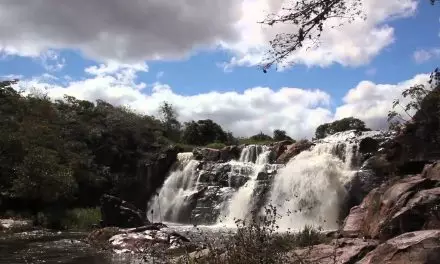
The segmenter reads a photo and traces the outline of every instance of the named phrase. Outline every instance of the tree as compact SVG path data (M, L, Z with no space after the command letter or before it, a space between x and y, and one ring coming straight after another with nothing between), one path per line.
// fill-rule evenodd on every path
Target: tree
M346 23L350 23L357 19L365 19L366 17L361 8L363 0L292 0L288 6L284 7L281 14L272 14L268 16L260 23L272 26L276 24L291 24L295 25L295 31L291 32L278 34L270 42L271 49L270 49L267 60L263 62L263 71L266 72L273 64L283 62L295 51L303 47L312 48L318 45L322 33L324 29L324 23L328 20L336 18L340 20L340 25ZM428 0L433 4L439 0Z
M437 115L439 111L440 93L439 89L440 79L440 71L437 67L431 74L428 84L418 84L403 90L402 95L403 98L410 98L405 104L398 99L394 99L392 110L389 111L388 116L388 121L390 124L390 128L394 130L399 130L402 126L410 122L413 122L417 114L416 121L419 123L434 119Z
M168 102L164 102L160 105L159 109L160 119L162 122L165 128L165 136L170 139L176 142L180 140L180 133L181 125L177 118L177 112L175 108L169 103Z
M335 121L331 123L326 123L321 125L317 127L315 134L315 137L318 139L334 134L338 132L348 131L349 130L364 131L371 130L367 128L366 128L365 124L362 120L352 117L348 117L350 118L344 118L340 120Z
M193 121L185 123L184 128L182 134L182 139L184 143L195 145L205 145L211 143L228 143L231 139L232 134L229 134L224 131L220 125L216 123L209 119L204 120L198 120L197 122Z
M292 138L286 135L286 131L277 129L275 129L273 133L273 139L277 141L288 140L292 140Z
M264 134L261 130L260 133L252 136L250 138L251 140L260 141L269 141L273 140L271 136Z

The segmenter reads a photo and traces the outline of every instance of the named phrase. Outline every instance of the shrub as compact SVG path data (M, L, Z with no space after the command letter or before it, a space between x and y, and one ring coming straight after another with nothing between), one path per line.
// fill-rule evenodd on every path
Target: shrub
M78 208L67 211L62 221L62 225L65 229L72 230L91 230L94 226L99 224L101 217L100 207L95 208Z
M208 148L217 149L221 149L227 146L223 143L211 143L205 146Z

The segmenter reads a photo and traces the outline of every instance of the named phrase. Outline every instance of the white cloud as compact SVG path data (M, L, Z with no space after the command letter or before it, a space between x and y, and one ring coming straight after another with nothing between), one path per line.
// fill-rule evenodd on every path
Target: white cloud
M217 92L213 91L195 95L183 95L176 93L168 84L156 83L148 85L136 81L137 74L147 69L146 65L136 65L137 70L127 70L127 67L116 67L106 64L87 68L86 72L90 73L90 77L82 80L56 80L50 75L23 81L19 84L20 88L30 91L30 87L45 91L51 98L60 98L65 94L92 101L101 99L116 105L126 105L139 112L155 115L161 102L168 101L176 107L181 121L205 119L209 118L220 124L226 129L231 131L238 136L248 136L260 132L271 133L275 129L285 129L287 133L295 138L312 137L317 126L323 123L349 116L353 116L364 120L369 127L376 129L387 127L386 121L387 113L391 108L393 100L399 97L402 90L415 84L424 83L429 78L429 74L420 74L409 80L396 84L376 84L370 81L362 81L345 95L342 105L332 112L330 95L320 89L309 89L286 87L277 90L267 87L253 87L241 92ZM147 87L152 89L138 89Z
M420 49L415 51L413 55L413 58L415 62L419 64L424 63L432 59L435 59L440 58L440 48L432 48L427 50L425 49Z
M2 0L0 4L0 53L37 57L49 50L73 49L81 51L91 58L101 61L117 61L123 63L131 63L154 59L182 58L197 49L221 47L232 52L233 58L224 65L226 71L237 65L254 65L259 64L267 50L267 44L277 33L292 31L292 25L284 25L268 28L257 24L269 13L278 12L283 4L293 0L213 0L209 1L167 0L80 0L70 1L48 0L33 1L25 0ZM331 30L332 25L341 22L337 19L326 24L321 44L318 48L307 51L303 49L291 56L288 61L309 65L327 66L336 63L348 66L355 66L366 64L394 41L394 29L387 23L390 19L412 15L416 8L418 0L364 0L363 9L368 17L366 21L360 20ZM53 65L55 70L61 67L62 63Z
M360 19L340 27L331 28L335 25L339 25L342 19L334 19L325 24L320 45L312 49L308 49L308 44L288 58L286 62L300 63L310 66L320 66L324 67L336 63L346 66L357 66L366 64L394 41L394 29L386 23L392 19L409 16L413 14L417 6L417 0L364 0L362 9L367 17L365 21ZM288 24L265 27L255 23L264 19L267 13L277 13L284 4L291 1L277 0L246 0L243 5L244 16L237 25L241 33L241 41L234 43L225 43L224 46L234 51L235 55L230 62L230 67L238 65L257 65L264 58L267 50L267 43L278 33L292 32L296 26Z
M312 134L315 127L324 122L329 121L332 117L329 109L330 97L327 93L319 90L292 88L284 87L276 91L267 87L256 87L248 89L241 93L233 92L211 92L190 96L186 96L175 93L169 85L158 83L151 85L151 90L141 91L138 86L146 87L146 83L136 83L137 74L126 70L126 68L115 68L111 65L104 65L89 67L85 71L91 74L90 78L74 81L69 81L65 84L56 84L40 78L23 81L19 84L22 89L29 90L31 86L44 91L52 98L61 98L65 93L81 99L91 100L102 99L116 105L127 105L138 111L155 115L161 102L168 101L176 107L181 121L186 121L210 118L221 124L224 128L233 131L238 137L257 133L261 130L270 134L275 129L279 128L287 130L289 134L298 138L306 137Z
M165 0L147 0L143 1L135 0L80 0L70 1L48 0L33 1L25 0L1 0L0 8L0 52L17 55L38 57L47 50L68 48L82 51L90 57L104 61L113 60L130 63L159 58L172 58L185 56L196 47L217 45L220 40L233 41L237 36L233 24L241 18L241 0L213 0L209 1Z
M65 67L66 63L65 59L61 57L60 57L58 53L52 50L47 50L41 54L39 58L41 61L41 63L45 70L49 72L54 72L59 71Z
M354 88L349 90L343 100L345 103L337 108L335 114L335 119L353 116L365 121L368 126L374 129L387 128L387 112L392 109L392 104L393 100L398 99L402 100L401 96L401 92L405 89L418 84L425 84L429 79L429 74L419 74L410 79L397 84L376 84L370 81L362 81Z

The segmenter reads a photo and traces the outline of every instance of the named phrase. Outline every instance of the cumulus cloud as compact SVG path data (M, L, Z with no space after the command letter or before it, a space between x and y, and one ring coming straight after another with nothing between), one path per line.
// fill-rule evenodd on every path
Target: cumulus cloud
M61 49L65 48L78 49L95 59L109 60L116 60L126 62L141 61L149 59L182 57L196 47L201 47L215 45L221 40L226 41L232 41L237 37L234 26L241 16L241 2L237 0L222 0L200 1L175 0L171 1L159 0L148 0L144 1L132 0L80 0L70 1L48 0L35 1L23 0L2 0L0 4L0 49L3 53L37 57L43 52L49 49Z
M413 58L415 62L419 64L424 63L432 59L439 58L440 58L440 48L433 48L429 49L422 49L416 50L413 54Z
M311 66L317 65L324 67L336 63L346 66L357 66L366 64L394 41L394 28L386 23L392 19L409 16L413 14L417 7L417 0L368 0L363 2L362 9L367 18L365 21L361 19L356 20L352 23L347 23L341 27L331 28L343 21L339 18L332 19L324 25L324 31L321 37L320 45L308 50L308 44L287 59L286 63L299 63ZM293 32L295 25L288 24L265 27L255 23L255 21L262 21L268 13L281 13L280 8L293 1L287 0L262 0L258 1L246 0L243 5L244 15L237 25L241 33L241 41L234 43L226 43L225 46L234 51L235 55L229 63L229 68L238 65L255 65L260 63L265 56L267 49L267 43L279 33Z
M165 0L123 0L80 0L70 1L48 0L33 1L25 0L2 0L0 4L0 53L37 57L48 50L72 49L81 51L88 56L96 60L103 61L113 60L125 63L141 62L145 60L179 58L201 49L221 47L233 53L232 59L223 65L226 71L237 65L255 65L260 63L268 48L267 44L277 33L292 31L292 25L283 25L267 28L257 24L269 13L277 13L284 4L293 0L213 0L209 1ZM363 8L368 20L360 20L335 29L329 27L340 22L336 19L326 24L321 45L311 50L302 49L289 58L290 61L311 65L327 66L334 63L355 66L367 63L394 41L394 29L386 23L392 18L412 15L416 7L417 0L365 0Z
M84 70L91 77L81 80L67 80L64 84L54 83L50 78L37 78L20 81L19 88L30 92L31 88L43 91L53 98L62 98L65 93L81 99L92 100L101 99L116 105L126 105L139 112L155 115L160 104L164 101L172 103L178 111L180 121L186 121L210 118L221 124L226 129L232 131L238 136L248 136L262 131L271 134L274 129L285 129L288 133L297 138L309 137L314 131L315 127L324 122L331 120L332 115L329 109L330 97L327 93L317 89L305 89L286 87L276 90L266 87L256 87L247 89L241 93L235 92L211 92L195 95L182 95L175 93L169 85L160 83L148 84L136 82L137 71L123 66L118 68L107 64L90 67ZM138 66L138 69L146 69ZM138 88L143 86L143 90Z
M261 132L272 134L273 129L282 129L295 138L311 138L317 126L321 124L345 117L353 116L364 120L368 126L374 129L387 128L386 115L392 106L392 101L400 96L402 90L416 84L425 83L429 78L428 74L415 75L412 79L395 84L377 84L370 81L362 81L355 87L348 91L343 100L343 104L332 111L330 94L318 89L309 89L289 87L283 87L277 90L270 87L255 87L247 89L242 92L219 92L213 91L195 95L182 95L175 92L169 85L161 83L147 84L137 81L137 74L148 70L147 66L142 64L133 66L108 63L90 67L84 70L90 77L79 80L73 80L69 78L58 78L48 74L35 78L21 81L18 88L27 91L43 91L52 98L62 98L65 93L79 98L94 101L99 98L115 105L125 105L141 113L156 115L160 104L166 100L175 106L179 114L179 118L182 122L209 118L220 124L226 129L231 131L237 136L248 136Z
M393 100L397 99L401 100L401 92L405 89L418 84L425 84L429 80L430 74L419 74L408 80L395 84L377 84L370 81L362 81L354 88L349 90L343 99L344 104L337 108L335 114L335 119L353 116L365 121L368 126L373 129L381 129L387 127L387 114L392 108L392 104Z

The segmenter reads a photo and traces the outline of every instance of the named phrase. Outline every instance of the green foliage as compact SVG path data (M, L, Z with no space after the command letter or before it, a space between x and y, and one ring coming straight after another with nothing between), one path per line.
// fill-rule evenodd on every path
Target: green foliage
M160 105L159 110L159 112L160 118L165 128L165 136L177 143L180 139L180 133L181 125L177 118L177 112L175 108L169 103L168 102L164 102Z
M366 128L365 123L361 120L360 120L356 118L350 117L348 118L344 118L340 120L335 121L331 123L326 123L321 125L317 127L315 134L316 139L320 139L338 132L349 131L347 130L367 131L371 129Z
M273 136L273 140L278 141L289 140L294 141L293 139L286 134L286 131L277 129L275 131L274 129Z
M93 207L99 204L99 198L104 193L110 193L134 202L136 193L132 189L136 186L137 176L143 172L143 165L149 162L170 143L166 137L167 129L162 122L152 117L136 113L125 107L117 107L98 99L95 104L66 95L63 100L50 101L44 94L24 96L12 88L13 81L0 82L0 146L0 211L10 209L19 210L28 210L35 214L48 208L56 207L65 210L71 207ZM174 115L168 114L165 120L172 120Z
M233 137L231 133L227 133L223 130L221 126L209 119L205 120L202 120L187 122L184 124L184 128L182 134L182 141L186 144L194 145L203 146L210 143L223 143L227 144Z
M205 146L208 148L217 149L222 149L227 146L223 143L212 143Z
M61 221L61 225L66 229L71 230L91 230L95 226L99 224L101 217L101 210L97 207L95 208L77 208L67 211L64 217Z
M394 100L392 108L388 114L388 121L392 130L399 130L401 126L406 124L406 123L414 121L415 114L418 114L417 122L426 121L431 119L437 115L439 111L440 93L438 88L440 79L440 72L437 67L431 74L428 84L418 84L403 90L402 97L410 99L404 103L397 99Z

